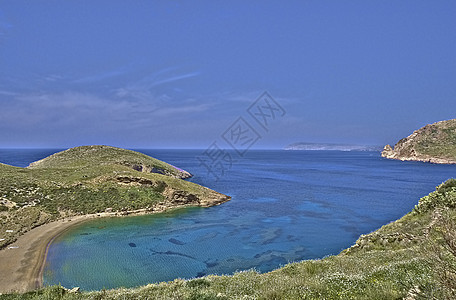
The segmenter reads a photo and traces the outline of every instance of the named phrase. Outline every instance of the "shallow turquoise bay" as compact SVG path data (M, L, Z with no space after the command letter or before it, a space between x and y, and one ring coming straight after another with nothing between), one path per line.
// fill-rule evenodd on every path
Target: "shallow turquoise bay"
M202 152L195 150L143 150L142 152L166 161L189 171L196 175L190 180L231 196L232 201L216 207L183 209L163 214L134 217L97 219L78 226L55 240L50 247L44 276L45 284L60 284L69 288L78 286L86 290L120 287L130 287L179 278L191 278L212 274L231 274L237 271L253 268L261 272L273 270L289 262L322 257L337 253L353 244L360 234L364 234L400 217L412 209L420 197L432 191L436 185L456 174L456 166L436 165L413 162L401 162L382 159L377 152L285 151L249 151L245 158L239 159L218 182L194 158Z

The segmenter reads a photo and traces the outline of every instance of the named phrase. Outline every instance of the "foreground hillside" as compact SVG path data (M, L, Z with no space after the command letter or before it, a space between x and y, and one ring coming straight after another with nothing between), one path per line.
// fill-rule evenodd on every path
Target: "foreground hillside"
M386 145L381 156L391 159L415 161L449 164L456 164L456 119L451 120L443 121L427 125L417 130L407 137L402 139L395 145L393 149L390 145Z
M112 214L125 215L138 210L153 212L181 206L211 206L227 201L229 197L182 179L191 177L190 173L138 152L106 146L84 146L66 150L34 163L26 168L21 168L0 164L0 249L14 242L19 236L35 227L64 217L108 212Z
M0 296L1 299L456 299L456 179L451 179L437 187L435 191L422 198L413 211L396 221L386 225L374 232L360 237L354 246L337 255L318 260L311 260L288 264L282 268L265 274L260 274L254 271L241 272L231 276L210 276L186 281L177 279L171 282L149 285L134 289L120 289L91 292L71 292L59 286L55 286L24 294L12 294Z

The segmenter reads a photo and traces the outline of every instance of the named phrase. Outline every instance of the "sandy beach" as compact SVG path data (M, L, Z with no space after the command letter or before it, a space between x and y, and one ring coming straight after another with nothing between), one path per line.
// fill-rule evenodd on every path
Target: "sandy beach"
M1 269L0 276L0 293L31 291L41 287L44 268L46 260L48 246L54 239L74 226L94 218L107 217L116 217L142 215L148 214L159 213L173 209L185 207L189 205L177 205L173 207L159 205L153 209L142 209L120 213L116 212L108 212L80 216L76 216L42 225L31 230L19 237L17 241L9 245L4 249L0 251L0 265Z
M36 289L42 285L42 274L46 257L47 248L54 238L61 234L70 228L94 217L92 216L78 216L70 219L57 221L40 226L33 229L20 236L16 242L11 244L4 249L0 251L0 264L1 268L0 277L0 293L17 292L24 292Z

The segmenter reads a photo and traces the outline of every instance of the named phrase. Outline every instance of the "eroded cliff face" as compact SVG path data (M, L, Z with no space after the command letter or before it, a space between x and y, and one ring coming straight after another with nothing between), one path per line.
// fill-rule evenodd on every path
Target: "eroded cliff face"
M166 199L165 205L174 206L191 205L203 207L208 207L218 205L228 201L232 198L231 197L214 191L211 191L202 197L188 192L187 191L177 190L167 187L164 192Z
M384 158L406 161L419 161L443 164L456 164L456 119L443 121L427 125L415 131L409 136L400 140L393 148L389 145L385 146L381 154Z

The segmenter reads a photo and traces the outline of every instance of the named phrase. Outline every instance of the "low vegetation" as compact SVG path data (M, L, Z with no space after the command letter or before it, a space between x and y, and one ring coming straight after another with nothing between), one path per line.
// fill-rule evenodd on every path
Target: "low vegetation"
M454 120L449 120L430 125L426 128L425 133L419 141L416 148L419 152L430 156L437 157L441 157L453 159L456 159L456 119L452 119Z
M456 191L456 180L452 179L436 187L436 191L422 198L413 211L396 221L386 225L374 232L361 236L355 244L338 255L318 260L309 260L290 264L269 273L260 274L253 270L240 272L230 276L217 276L213 275L188 281L179 279L169 282L154 284L132 289L117 289L92 292L71 292L60 286L54 286L23 294L12 294L0 296L1 299L456 299L456 293Z

